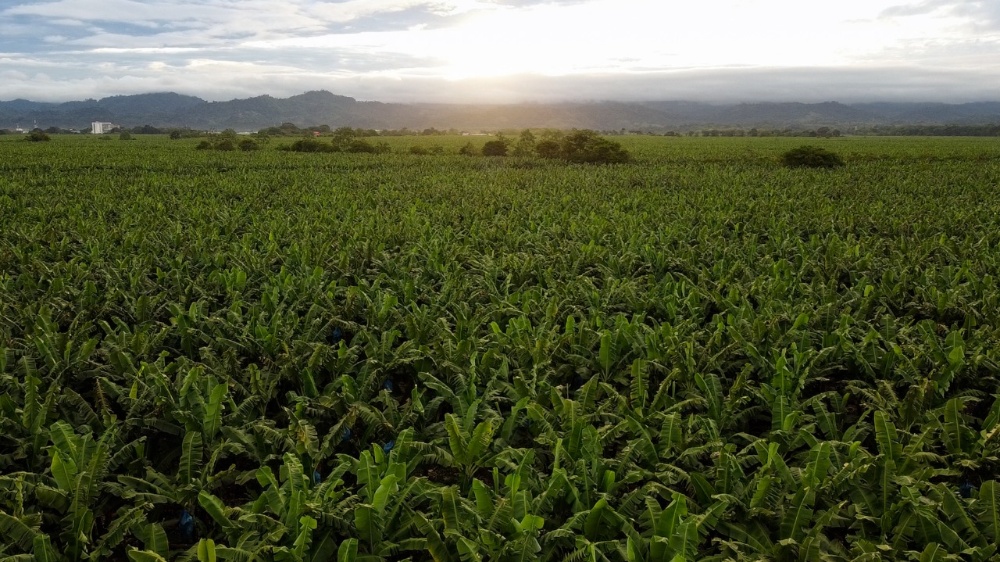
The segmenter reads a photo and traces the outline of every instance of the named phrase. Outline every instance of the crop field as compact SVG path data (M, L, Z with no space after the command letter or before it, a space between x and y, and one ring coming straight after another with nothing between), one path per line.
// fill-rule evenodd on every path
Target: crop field
M254 152L196 151L197 139L62 137L36 143L0 136L0 561L507 561L886 560L997 560L1000 528L1000 147L997 139L842 138L826 139L613 137L634 156L629 164L598 167L531 158L459 156L457 147L491 137L391 137L392 154L305 154L277 151L281 138ZM847 165L831 170L784 168L779 155L806 143L840 153ZM445 155L408 155L412 145L445 147Z

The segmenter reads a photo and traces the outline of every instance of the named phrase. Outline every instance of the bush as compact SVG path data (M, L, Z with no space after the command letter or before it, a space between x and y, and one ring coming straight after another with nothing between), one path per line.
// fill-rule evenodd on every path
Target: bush
M822 148L809 145L786 151L782 156L782 164L788 167L833 168L843 166L845 161L837 154Z
M533 155L536 150L536 140L534 135L530 130L526 129L521 132L518 140L514 146L513 152L513 156L523 157Z
M409 149L409 153L415 155L428 155L429 151L425 148L420 146L411 146Z
M213 148L212 144L208 141L207 140L203 140L196 146L196 150L209 150Z
M359 139L354 139L347 144L345 151L349 153L370 153L372 154L377 152L376 146L367 141Z
M258 144L254 140L250 139L244 139L239 142L238 146L241 151L253 151L259 149Z
M132 136L131 135L128 131L122 131L119 135L119 140L133 140Z
M477 154L477 150L471 142L468 142L459 149L458 154L466 156L473 156Z
M333 145L309 138L305 138L296 141L289 147L283 149L296 152L333 152L337 149Z
M214 146L215 150L224 151L232 151L236 150L236 145L233 141L229 139L225 139Z
M507 143L501 140L490 140L482 147L482 156L507 156Z
M561 142L561 157L571 162L582 163L595 163L602 164L625 163L630 159L628 152L619 144L601 137L596 132L589 130L581 130L569 134Z
M43 131L37 129L30 132L25 139L30 142L41 142L50 141L51 137Z
M561 157L561 147L559 142L552 140L543 140L536 145L535 150L540 157L553 159Z

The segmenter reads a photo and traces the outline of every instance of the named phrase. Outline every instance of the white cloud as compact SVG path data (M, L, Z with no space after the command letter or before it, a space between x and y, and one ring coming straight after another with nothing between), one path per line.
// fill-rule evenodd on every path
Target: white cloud
M347 0L338 2L314 0L17 0L0 12L0 50L18 54L15 63L0 95L32 95L49 99L175 89L216 99L265 93L285 95L319 87L365 99L460 101L464 99L515 101L522 99L669 97L759 99L764 96L855 98L867 91L872 98L886 95L981 98L1000 71L1000 24L1000 2L865 0L819 3L796 0L703 0L684 4L654 0ZM748 78L777 80L781 88L744 83Z
M316 2L304 7L306 12L328 22L341 23L351 22L370 16L391 14L414 8L424 8L430 14L441 16L451 16L489 7L489 3L471 0L347 0L339 2Z

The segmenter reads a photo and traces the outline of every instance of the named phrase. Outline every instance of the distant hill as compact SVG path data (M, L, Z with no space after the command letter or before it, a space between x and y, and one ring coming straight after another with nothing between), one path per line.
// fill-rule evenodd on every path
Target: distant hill
M196 97L172 93L153 93L58 103L44 103L25 100L0 101L0 128L12 128L16 125L87 129L92 121L108 121L127 127L146 125L206 129L256 130L289 122L299 126L322 125L386 129L454 128L464 130L520 129L529 127L586 128L605 130L682 131L707 128L736 128L805 129L825 126L841 128L910 125L980 125L1000 123L1000 102L952 104L936 103L766 103L714 104L686 101L562 103L493 105L429 104L396 104L361 101L323 91L313 91L287 98L264 96L213 103Z

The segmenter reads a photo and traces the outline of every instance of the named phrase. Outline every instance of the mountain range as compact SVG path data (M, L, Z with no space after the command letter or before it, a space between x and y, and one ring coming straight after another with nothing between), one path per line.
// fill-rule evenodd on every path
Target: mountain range
M376 129L457 129L466 131L532 128L587 128L605 130L682 131L707 128L733 128L806 129L826 126L844 129L899 125L980 125L1000 123L1000 101L956 104L893 102L843 104L836 102L812 103L775 102L771 103L715 104L688 101L527 103L506 105L408 104L362 101L324 91L313 91L286 98L263 96L219 102L173 93L126 95L59 103L36 102L25 100L0 101L0 128L56 127L89 130L91 121L111 122L121 126L187 127L197 129L254 131L288 122L302 127L314 125L345 126Z

